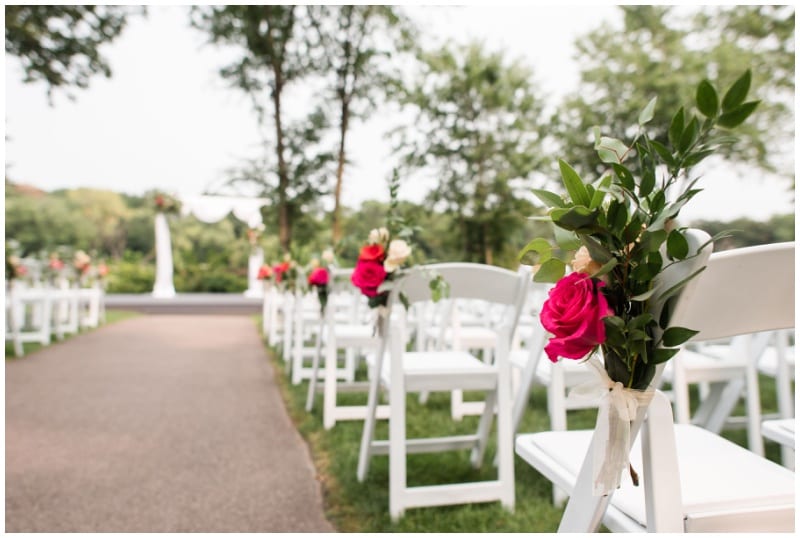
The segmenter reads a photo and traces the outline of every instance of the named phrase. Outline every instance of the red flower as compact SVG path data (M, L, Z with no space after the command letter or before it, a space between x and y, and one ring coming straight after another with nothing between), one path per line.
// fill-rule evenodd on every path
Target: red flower
M289 270L290 266L290 262L281 262L283 263L276 264L273 268L274 273L276 282L281 282L284 273Z
M161 195L157 195L155 198L155 202L156 206L161 207L163 207L165 202L164 203L164 199Z
M543 327L553 335L545 347L545 351L552 362L557 362L558 358L580 359L606 340L603 318L614 314L600 288L606 285L601 281L591 278L586 274L574 272L560 279L548 294L548 298L543 305L540 317Z
M270 266L265 264L260 267L256 278L260 280L272 278L273 271Z
M107 265L103 263L102 263L97 266L97 271L99 276L103 277L107 275L109 273L109 269Z
M328 284L329 280L329 275L327 270L323 267L318 267L313 270L309 275L308 280L309 285L324 286Z
M373 297L379 294L377 289L386 278L386 272L381 262L373 260L371 261L360 258L357 262L351 277L351 282L360 289L363 294L369 297Z
M359 261L369 261L380 262L382 263L385 257L385 252L383 246L380 244L372 244L363 246L360 252L359 257Z
M54 270L60 270L64 268L64 262L61 260L57 258L52 258L49 263L49 267Z

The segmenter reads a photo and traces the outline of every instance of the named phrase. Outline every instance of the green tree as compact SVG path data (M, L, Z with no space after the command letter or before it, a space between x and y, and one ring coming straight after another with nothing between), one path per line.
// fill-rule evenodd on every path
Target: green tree
M302 24L309 22L302 7L291 5L220 5L193 9L193 25L207 32L212 43L232 45L239 50L241 56L220 71L221 76L246 93L251 99L261 126L266 123L267 109L271 110L275 149L275 167L277 178L277 204L279 237L282 248L289 251L291 243L291 207L289 202L291 181L287 152L286 130L283 98L287 86L303 78L312 67L307 41L302 37L305 33Z
M243 164L228 171L228 184L235 186L245 186L256 189L257 195L271 200L273 204L262 211L265 223L269 225L277 225L280 232L286 226L288 233L288 242L284 242L284 236L279 234L281 246L284 252L292 252L292 243L297 232L299 241L307 243L316 236L319 225L315 218L322 213L320 198L328 192L328 179L331 175L331 165L335 157L326 147L323 138L328 124L323 112L317 109L304 119L294 121L284 129L285 147L284 151L286 182L282 182L279 175L275 173L274 159L268 150L261 158L247 160Z
M324 55L321 69L328 79L337 108L338 140L336 178L334 189L334 206L332 216L332 240L335 245L342 237L341 194L347 160L346 143L348 133L354 120L363 118L374 110L378 96L395 77L389 72L390 60L397 51L408 50L413 32L410 21L394 7L377 5L352 5L330 6L310 6L312 19Z
M543 104L534 94L531 70L518 61L506 62L502 52L486 53L481 44L474 43L454 50L448 46L436 52L421 53L422 73L401 95L402 101L416 112L414 124L395 133L395 147L409 167L433 169L439 182L429 195L429 202L455 218L462 240L462 259L495 264L497 254L508 256L508 249L517 249L523 245L511 245L509 231L522 226L526 217L533 213L533 206L525 200L525 194L534 184L533 172L543 161L539 123Z
M786 145L785 140L793 140L793 115L791 102L794 91L794 9L787 6L742 6L710 8L681 17L673 7L652 6L620 6L624 13L623 29L603 26L577 41L581 80L578 90L566 100L552 121L552 132L560 141L565 159L583 173L593 172L600 175L604 165L596 163L592 134L593 127L599 126L603 132L624 133L651 98L658 95L659 101L651 126L655 141L666 143L671 119L669 113L695 97L691 93L700 81L706 78L730 84L745 70L752 69L752 98L763 102L740 132L740 141L721 152L726 158L755 163L770 171L779 165L774 149Z
M92 75L99 74L110 77L112 73L107 61L100 53L100 46L117 38L125 27L130 10L126 7L85 5L5 5L5 52L19 59L25 72L24 82L44 81L47 85L48 99L55 88L72 86L86 88Z

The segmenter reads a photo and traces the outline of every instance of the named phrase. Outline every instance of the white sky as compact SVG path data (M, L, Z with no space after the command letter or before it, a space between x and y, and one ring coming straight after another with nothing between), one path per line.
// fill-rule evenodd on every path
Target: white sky
M239 91L227 89L216 71L224 62L224 52L203 44L206 36L188 26L188 7L150 6L148 18L133 17L120 38L103 49L113 71L112 79L93 77L87 90L72 90L77 99L70 101L59 91L49 107L44 84L22 84L22 70L14 57L5 57L6 137L5 152L6 174L12 181L34 185L45 190L86 186L137 194L157 187L186 197L223 184L225 170L260 154L255 116L246 97ZM407 8L434 39L449 37L459 42L481 37L490 49L505 48L511 57L522 57L532 66L540 88L555 101L578 84L578 67L572 59L574 38L599 26L604 21L619 21L618 9L609 5L577 6L475 6L436 8L421 6ZM718 172L708 171L701 185L704 189L681 214L685 218L725 219L743 216L758 219L795 210L785 183L761 177L733 178L729 169ZM388 126L379 112L367 123L353 125L347 149L353 163L346 171L343 202L354 207L366 199L388 199L386 180L394 162L381 135ZM403 185L400 196L419 201L430 185Z

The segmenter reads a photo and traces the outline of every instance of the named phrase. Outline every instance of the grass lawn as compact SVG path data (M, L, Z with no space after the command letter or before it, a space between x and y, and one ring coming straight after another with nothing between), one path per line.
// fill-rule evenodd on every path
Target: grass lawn
M308 382L295 386L290 384L286 365L273 350L269 354L290 413L298 429L309 444L318 474L322 482L326 515L339 532L556 532L564 507L553 507L551 483L515 455L516 508L513 514L505 511L498 502L455 506L411 509L395 524L391 522L388 513L388 456L373 457L367 478L364 483L357 483L356 472L362 427L362 421L342 421L326 432L322 425L322 394L318 393L313 412L308 414L305 409ZM408 460L408 485L417 485L492 479L497 475L492 463L495 449L492 442L481 470L474 470L469 463L468 451L409 455ZM453 433L474 433L478 417L466 417L458 424L449 419L449 394L433 393L425 405L420 405L415 396L409 396L406 404L409 435L422 436L446 435ZM544 388L537 388L532 394L519 432L534 432L548 429L549 422L546 411L546 394ZM596 415L594 409L569 412L569 429L593 428ZM764 413L776 410L774 383L770 378L762 378L761 389ZM361 404L366 402L365 394L340 394L339 404ZM746 432L742 430L725 432L725 436L742 445L746 444ZM767 456L774 461L779 461L780 451L776 443L766 442ZM387 421L379 421L376 437L388 439Z
M7 340L5 344L5 356L6 360L12 360L23 359L29 354L37 351L43 347L40 343L24 343L23 347L25 355L21 357L16 357L14 352L13 343ZM105 324L112 323L140 315L136 312L119 310L106 310L106 320ZM60 341L56 339L54 333L51 337L51 345L58 344ZM64 342L76 335L73 333L64 336ZM86 332L85 328L80 332Z

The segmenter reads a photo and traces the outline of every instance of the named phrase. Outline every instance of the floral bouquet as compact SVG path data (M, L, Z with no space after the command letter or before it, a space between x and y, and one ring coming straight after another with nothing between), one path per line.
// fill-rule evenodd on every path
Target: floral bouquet
M267 281L271 279L273 275L273 268L268 264L264 264L260 266L257 275L257 279Z
M327 304L328 296L328 286L330 279L330 274L327 268L320 265L318 260L313 259L308 274L307 281L310 286L316 289L321 312L324 312Z
M670 326L667 308L656 318L654 312L704 268L699 270L674 286L659 293L654 281L667 267L692 257L684 229L675 222L682 207L700 191L687 172L721 146L734 140L731 136L720 136L719 129L731 129L743 123L759 103L745 100L751 83L748 70L728 89L721 101L713 85L707 81L700 82L695 97L700 117L681 108L673 116L666 141L651 139L643 128L653 117L655 98L639 113L637 133L629 144L595 133L595 147L601 161L610 167L608 173L595 182L585 182L565 161L558 161L567 198L543 189L533 193L550 207L548 219L555 225L556 246L543 238L536 238L523 249L521 256L538 255L538 267L533 280L556 283L541 311L541 323L552 335L544 350L553 363L561 358L579 360L601 349L604 363L592 362L606 382L606 404L601 402L597 428L602 428L604 404L610 407L610 398L620 395L624 405L615 405L612 415L622 408L629 411L618 416L621 422L608 428L622 432L636 414L635 410L653 379L657 365L669 360L697 332L689 328ZM604 494L617 487L629 447L607 447L608 452L625 453L622 461L596 472L595 494ZM574 271L564 277L568 262Z
M10 282L17 278L24 277L27 273L27 268L21 263L21 259L15 255L6 255L6 278L7 282Z
M296 287L298 279L297 263L292 259L290 254L286 254L282 262L276 264L272 267L274 282L279 285L284 289L294 291Z
M168 214L175 214L179 213L181 207L179 202L176 198L164 193L155 193L153 201L156 211Z
M411 254L411 248L404 239L391 239L389 231L385 228L372 229L369 234L367 244L362 247L350 281L367 297L369 306L373 308L386 305L388 298L389 291L378 291L382 284L387 280L391 281Z
M75 254L73 260L73 266L78 273L79 278L82 282L89 277L92 268L91 263L91 258L88 254L81 250L78 250Z

